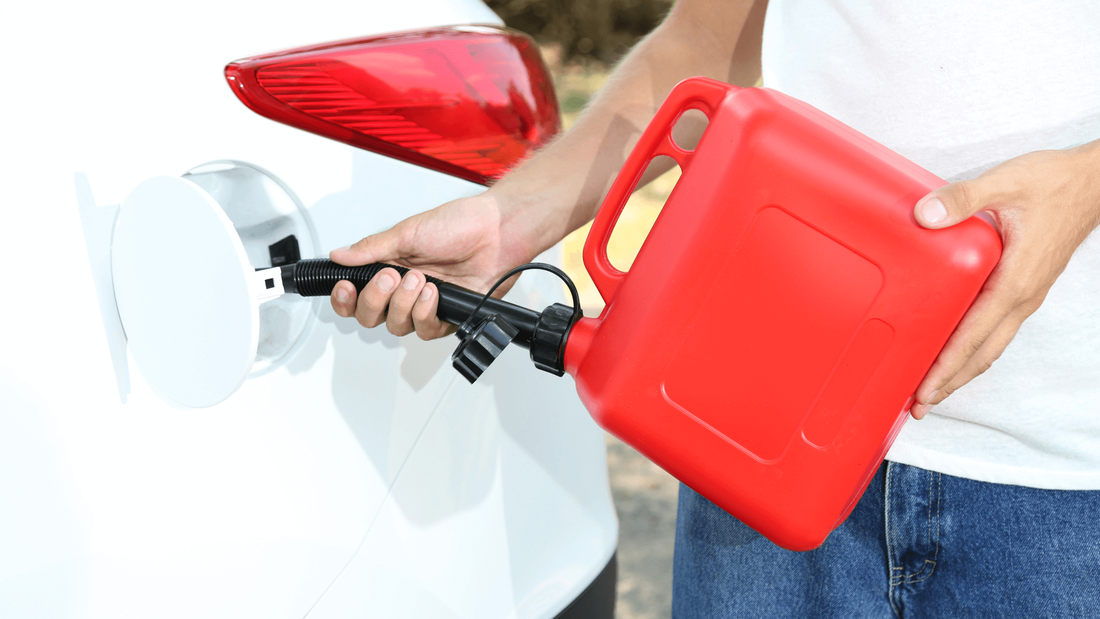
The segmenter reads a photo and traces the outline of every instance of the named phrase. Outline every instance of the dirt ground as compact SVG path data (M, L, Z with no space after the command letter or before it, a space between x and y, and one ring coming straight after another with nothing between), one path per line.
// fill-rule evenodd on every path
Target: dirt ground
M669 619L671 615L671 581L676 508L679 483L668 474L615 437L606 435L607 455L613 496L620 524L620 537L618 550L619 572L616 613L617 619Z

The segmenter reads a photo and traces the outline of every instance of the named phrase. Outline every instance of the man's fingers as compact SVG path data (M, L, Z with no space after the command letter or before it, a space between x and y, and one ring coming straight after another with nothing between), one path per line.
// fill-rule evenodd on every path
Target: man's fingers
M389 304L391 295L398 286L400 275L396 270L388 268L379 272L366 286L358 296L355 313L356 318L362 326L370 328L374 327L385 321L387 305Z
M922 419L931 409L957 390L990 368L1001 355L1015 336L1027 316L1026 312L1017 311L1003 320L989 337L985 338L980 348L975 353L965 360L964 365L947 380L942 386L928 394L923 404L918 401L911 409L911 413L915 419Z
M916 399L919 404L926 405L943 400L940 392L967 363L976 354L982 349L986 342L998 329L1007 316L1016 310L1016 302L1003 290L995 286L982 291L943 348L916 392Z
M398 336L402 336L412 332L414 328L411 312L425 284L425 276L417 270L409 270L404 277L390 298L386 318L387 330Z
M333 308L337 315L347 318L355 314L356 308L357 294L354 285L345 280L342 280L335 285L330 296L330 301Z
M1018 331L1026 316L1017 313L1006 318L992 335L986 339L980 350L968 359L966 363L948 382L933 399L931 403L936 404L958 389L989 369L995 361L999 358Z
M437 318L438 296L438 290L435 284L428 283L422 289L419 297L412 308L412 318L417 336L424 340L439 338L447 334L450 330L450 325L444 323Z
M420 338L426 340L435 339L448 334L453 327L437 318L438 291L435 285L426 283L426 277L418 271L412 270L402 279L394 269L385 269L369 282L357 299L355 288L350 282L341 281L334 287L331 297L333 307L337 314L344 317L355 316L364 327L373 327L386 322L388 331L400 336L415 331Z

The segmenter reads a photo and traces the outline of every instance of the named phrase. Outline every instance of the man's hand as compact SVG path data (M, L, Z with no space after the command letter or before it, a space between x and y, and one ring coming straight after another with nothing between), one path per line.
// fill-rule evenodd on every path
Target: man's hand
M920 200L915 207L916 219L923 227L937 229L954 225L982 211L990 215L1004 240L1002 258L919 387L911 415L921 420L933 406L989 368L1013 338L1024 321L1039 308L1057 277L1061 274L1075 250L1100 223L1100 140L1072 150L1034 152L1008 161L971 180L948 184Z
M338 315L345 317L354 316L364 327L374 327L384 322L391 333L401 336L414 331L423 339L433 339L447 334L452 328L437 318L438 291L434 284L426 283L425 273L476 291L485 291L512 266L529 261L537 252L504 213L495 197L487 193L475 197L459 199L407 219L388 230L365 238L351 246L332 251L329 258L348 267L379 262L395 263L411 268L403 279L394 269L384 269L371 280L358 296L351 282L339 281L331 295L331 304ZM509 285L504 284L495 295L504 295Z
M529 261L592 218L631 148L672 87L684 78L701 75L750 87L760 76L760 44L767 0L682 0L674 4L666 20L627 55L572 128L477 197L460 199L405 220L394 227L329 254L333 261L350 266L389 261L412 269L402 279L391 269L382 270L357 296L350 282L338 282L330 300L336 313L347 318L354 315L363 326L372 327L385 322L390 332L401 336L414 331L423 339L438 338L450 330L436 318L438 292L433 284L425 284L425 273L477 291L487 290L506 270ZM507 283L496 294L506 293Z

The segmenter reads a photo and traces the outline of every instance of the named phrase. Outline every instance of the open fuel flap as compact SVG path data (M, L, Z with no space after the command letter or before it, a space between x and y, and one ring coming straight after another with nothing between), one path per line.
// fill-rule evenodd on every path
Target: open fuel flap
M160 397L188 407L211 407L236 391L248 376L266 373L292 357L316 322L317 300L294 295L271 295L262 270L296 262L302 257L314 257L318 249L317 236L306 210L287 186L263 168L237 161L216 161L193 168L180 177L157 176L140 183L122 203L112 239L112 275L118 309L134 361L144 378Z

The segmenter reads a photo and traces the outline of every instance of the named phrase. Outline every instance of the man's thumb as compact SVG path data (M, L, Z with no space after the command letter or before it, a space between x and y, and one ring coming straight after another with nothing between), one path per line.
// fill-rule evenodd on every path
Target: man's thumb
M987 202L981 198L984 194L981 179L975 179L952 183L937 189L917 202L914 211L915 217L920 225L926 228L935 229L949 227L967 219L983 209Z
M337 249L330 251L330 257L333 261L346 266L357 266L379 262L391 261L399 257L398 246L400 237L398 231L391 229L366 237L347 247Z

